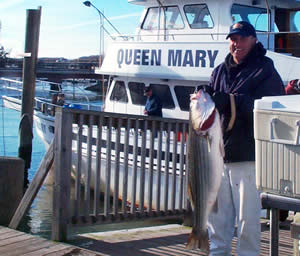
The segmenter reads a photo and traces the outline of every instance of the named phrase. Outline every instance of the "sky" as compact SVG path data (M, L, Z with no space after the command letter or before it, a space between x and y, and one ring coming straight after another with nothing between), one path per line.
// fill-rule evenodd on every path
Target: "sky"
M10 51L10 57L22 57L24 52L26 21L26 13L28 9L38 9L41 5L41 19L38 57L62 57L72 59L83 56L98 55L100 48L100 38L99 34L100 28L99 15L96 9L84 5L82 0L0 0L0 45L4 46L5 50ZM122 34L133 35L140 21L140 17L143 10L143 6L129 4L127 0L90 0L111 22ZM105 39L106 47L110 39L106 35ZM300 15L298 11L296 20L300 20Z
M5 49L10 51L10 57L21 57L24 52L27 9L38 9L41 5L41 18L38 57L62 57L71 59L83 56L98 55L100 42L99 35L99 15L96 9L92 7L88 7L83 4L84 0L0 0L0 19L1 23L0 36L0 43ZM139 24L140 16L144 7L131 4L126 0L95 0L90 2L92 2L110 21L122 34L134 34L136 26Z

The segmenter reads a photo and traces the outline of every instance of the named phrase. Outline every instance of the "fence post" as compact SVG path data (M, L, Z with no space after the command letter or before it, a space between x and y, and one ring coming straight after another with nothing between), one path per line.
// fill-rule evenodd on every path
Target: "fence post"
M73 116L71 111L63 108L56 108L55 117L55 139L54 150L55 154L54 165L54 176L53 199L53 211L52 234L52 240L61 241L67 240L67 228L69 217L70 195L71 166L72 146L72 122Z

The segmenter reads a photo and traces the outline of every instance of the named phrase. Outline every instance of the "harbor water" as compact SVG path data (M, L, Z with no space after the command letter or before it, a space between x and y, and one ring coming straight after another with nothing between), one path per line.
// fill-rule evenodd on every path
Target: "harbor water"
M5 90L0 89L0 151L0 156L18 156L19 132L20 112L10 109L3 107L2 96L5 92L5 96L10 93ZM38 234L43 233L47 234L50 230L51 218L51 205L52 201L48 200L50 195L49 190L48 192L49 186L44 185L41 189L37 197L24 220L21 225L20 229L27 232L38 233ZM33 178L35 173L38 168L41 161L45 153L45 147L44 145L36 133L34 128L33 131L34 135L33 140L32 160L28 175L30 182Z

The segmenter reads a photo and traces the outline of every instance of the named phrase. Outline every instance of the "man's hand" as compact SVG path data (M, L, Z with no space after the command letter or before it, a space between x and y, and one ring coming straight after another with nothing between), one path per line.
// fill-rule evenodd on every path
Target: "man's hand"
M214 92L212 96L212 98L215 103L216 107L219 111L219 112L224 113L226 109L230 103L230 98L229 94L222 92Z
M230 103L230 98L229 94L222 92L215 92L213 88L211 86L207 85L201 85L197 87L197 90L202 90L210 95L212 99L215 103L216 107L217 108L219 112L224 113L224 112Z
M147 115L148 115L148 111L144 110L144 114Z
M201 86L197 86L197 90L203 89L202 90L207 93L211 96L213 95L214 91L214 90L211 86L207 85L199 85Z

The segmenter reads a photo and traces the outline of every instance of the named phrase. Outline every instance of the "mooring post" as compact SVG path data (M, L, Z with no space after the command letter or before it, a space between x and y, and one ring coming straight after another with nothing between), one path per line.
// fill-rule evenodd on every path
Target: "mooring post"
M8 225L16 210L21 200L23 195L22 191L23 183L23 177L24 163L23 159L14 157L0 156L0 225Z
M278 256L279 248L278 250L279 244L279 209L275 208L271 208L271 216L270 235L270 256Z
M36 75L36 65L38 52L39 34L40 27L41 7L36 10L27 10L26 30L25 43L25 50L23 64L23 79L22 102L21 113L22 121L21 119L19 134L20 134L19 141L19 145L18 156L25 161L24 180L24 190L26 190L28 183L28 170L31 164L32 142L33 109L34 107L35 85Z
M294 240L294 245L293 243L294 251L294 256L299 256L300 254L300 213L298 212L297 212L294 217L294 219L292 223L291 224L291 236Z

